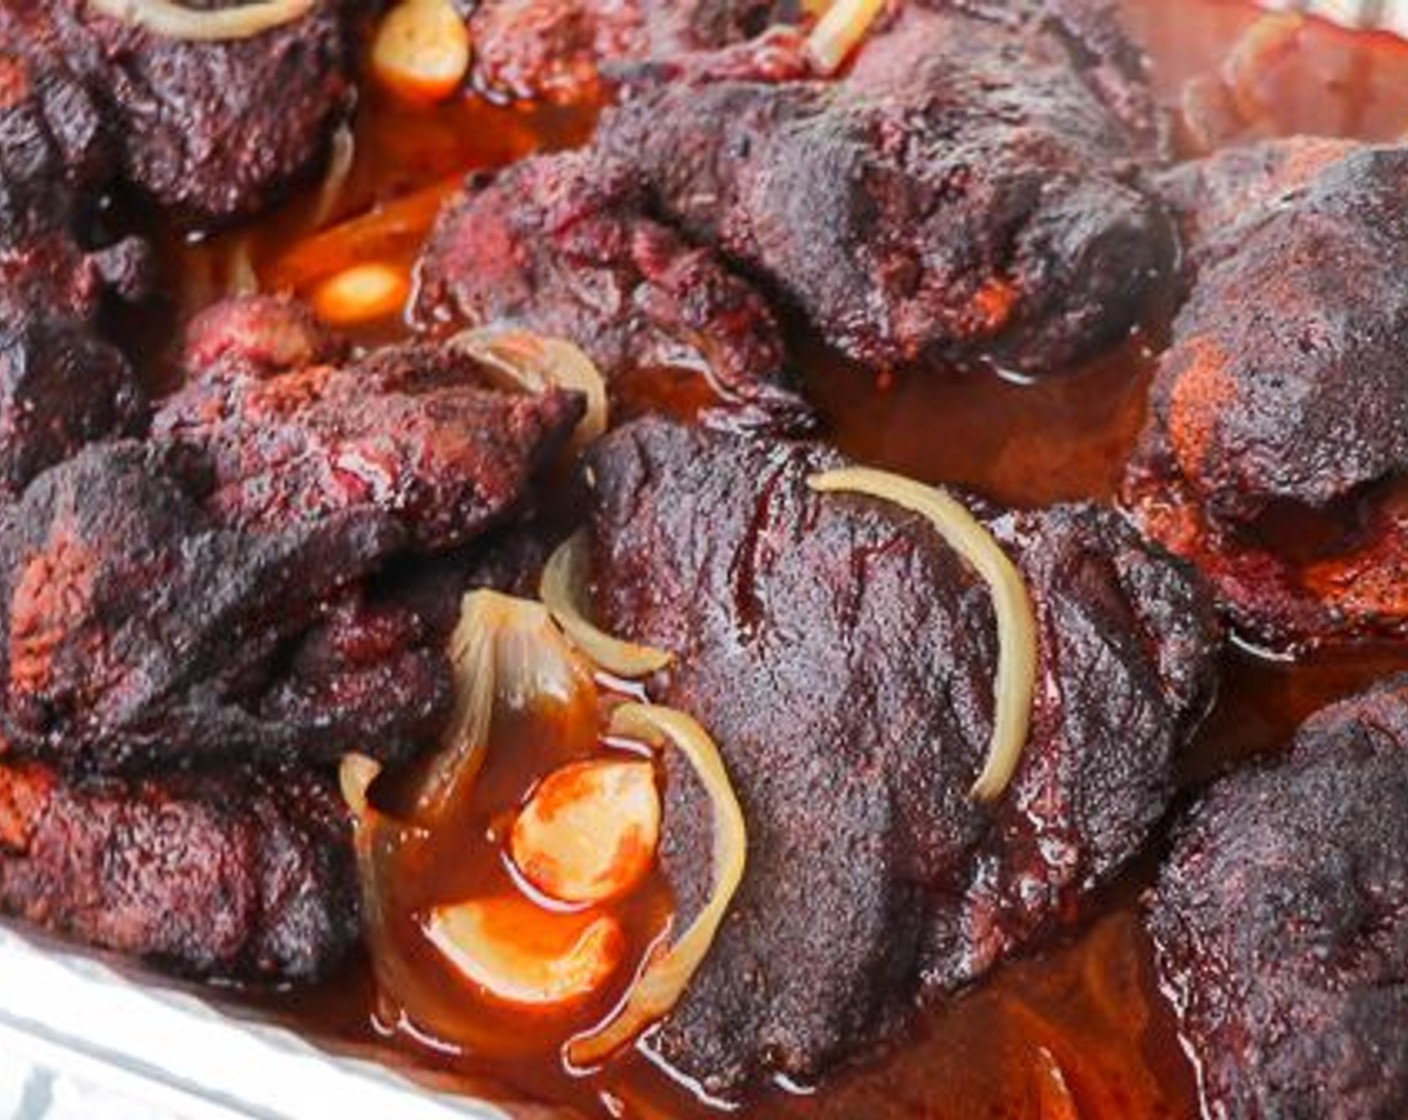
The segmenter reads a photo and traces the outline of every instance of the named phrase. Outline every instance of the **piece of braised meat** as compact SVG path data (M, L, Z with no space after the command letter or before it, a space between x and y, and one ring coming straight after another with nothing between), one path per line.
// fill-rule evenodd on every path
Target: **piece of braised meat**
M219 775L182 775L128 782L109 778L66 782L50 769L30 763L0 765L0 910L94 945L151 960L173 970L209 978L264 981L308 981L328 974L357 943L359 902L348 815L333 781L291 769L262 776L241 770Z
M1408 823L1408 680L1400 679L1319 713L1300 728L1287 758L1277 764L1238 773L1220 782L1203 798L1181 828L1149 904L1148 922L1163 988L1171 996L1185 1047L1199 1068L1204 1115L1358 1120L1408 1114Z
M333 129L348 117L352 106L352 22L366 5L360 0L317 0L306 14L286 25L250 37L220 41L194 41L165 36L98 12L87 0L5 0L0 6L0 40L32 59L61 66L77 78L100 109L112 134L122 178L141 190L181 223L203 226L228 222L262 211L317 168ZM219 0L199 8L232 8L235 0Z
M324 612L405 545L405 534L391 517L363 512L251 531L226 527L201 506L188 480L173 475L153 449L134 443L96 445L37 478L17 503L0 511L0 663L4 744L10 752L61 763L70 771L140 769L155 763L211 764L312 755L336 759L348 745L324 734L321 721L288 723L262 718L258 708L283 647L317 623ZM358 749L395 750L396 743L370 742Z
M1037 609L1039 670L1031 735L1012 786L990 807L969 798L991 735L997 638L989 590L926 520L877 499L811 492L808 477L842 461L818 445L749 439L650 420L622 428L598 444L588 463L593 480L591 609L604 629L673 653L677 660L652 686L652 698L693 714L718 741L749 829L748 869L731 911L685 997L646 1045L715 1095L730 1096L775 1074L807 1082L880 1039L906 1018L918 998L954 992L1076 911L1081 899L1138 851L1170 800L1172 755L1200 718L1211 692L1216 635L1210 602L1182 564L1148 547L1114 513L1087 506L981 516L1025 575ZM663 863L685 922L709 892L711 811L686 768L670 763Z
M90 440L133 429L142 415L142 395L125 357L104 337L99 320L107 306L142 295L146 284L146 249L134 239L104 246L87 240L99 188L111 172L113 154L103 120L82 86L63 69L38 67L0 46L0 498L13 499L40 470L65 458Z
M733 60L717 75L697 59L650 68L629 87L622 105L604 115L592 158L625 164L650 183L653 213L696 243L711 245L799 311L831 345L864 364L882 367L929 357L983 357L1028 374L1057 371L1128 332L1164 265L1170 242L1161 208L1141 182L1139 167L1158 147L1155 111L1138 60L1106 6L1089 0L1025 0L1015 4L906 4L893 25L871 36L848 72L834 80L749 79ZM776 72L777 62L763 54L760 69Z
M779 325L755 287L729 270L713 251L696 246L649 216L649 197L643 181L629 168L604 166L591 154L574 153L525 161L487 179L477 179L442 212L421 262L420 315L427 320L448 318L467 325L510 324L578 343L617 388L632 374L686 370L702 373L713 389L720 411L737 421L787 427L805 423L809 410L789 386L787 353Z
M325 339L298 305L266 296L217 306L192 326L187 352L191 381L160 406L153 424L152 440L178 455L191 454L213 464L216 485L206 504L228 525L276 528L301 522L316 523L343 512L377 512L398 522L415 548L433 550L464 545L517 510L533 478L556 457L584 413L582 396L556 388L534 395L495 388L475 360L452 347L414 344L383 349L346 364L335 361L336 344Z
M782 0L488 0L476 6L469 21L475 48L475 69L478 85L501 95L562 103L588 102L602 95L599 69L605 64L672 56L679 53L717 48L757 36L774 23L796 19L798 5Z
M1263 646L1300 648L1331 640L1408 635L1408 595L1402 573L1408 550L1408 516L1401 482L1408 463L1408 380L1401 357L1408 346L1408 149L1293 140L1248 153L1231 153L1181 172L1175 193L1205 205L1184 221L1192 231L1193 285L1152 388L1150 419L1125 484L1125 499L1144 529L1206 572L1238 627Z
M1211 158L1182 164L1155 177L1155 184L1178 223L1187 272L1196 279L1198 263L1210 245L1215 256L1218 236L1239 220L1263 210L1272 201L1306 186L1327 168L1362 147L1357 141L1326 137L1298 137L1292 139L1228 149Z
M451 665L446 652L464 590L474 580L466 580L458 563L417 560L412 566L355 589L330 608L326 619L307 633L289 655L282 672L258 705L261 717L275 725L315 729L318 741L327 743L326 757L351 748L396 763L439 741L452 701Z

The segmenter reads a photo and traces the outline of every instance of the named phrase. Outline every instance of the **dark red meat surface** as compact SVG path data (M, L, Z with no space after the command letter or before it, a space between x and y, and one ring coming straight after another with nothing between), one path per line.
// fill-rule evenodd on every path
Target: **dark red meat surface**
M869 38L850 70L834 80L777 79L778 61L763 51L755 77L732 62L716 74L698 60L652 68L631 83L621 106L604 115L595 158L620 161L649 182L655 214L754 274L846 356L879 367L935 356L984 357L1033 374L1061 369L1129 330L1164 263L1168 242L1160 209L1141 182L1138 165L1156 149L1157 125L1139 61L1104 4L1031 2L1011 5L909 4L889 28Z
M473 183L442 213L422 260L421 315L426 319L446 318L469 325L510 324L578 343L612 382L641 373L667 376L670 369L702 372L723 401L719 409L733 420L785 427L805 420L809 409L791 389L786 348L778 322L756 288L729 269L712 250L696 246L650 216L645 183L629 169L604 166L590 154L575 153L526 161L487 180Z
M177 971L227 979L304 981L328 974L357 942L359 905L348 814L332 781L288 769L262 777L245 772L216 776L182 776L127 782L109 778L66 782L51 770L34 764L0 764L0 909L98 946L140 956Z
M316 170L333 129L348 116L352 105L352 25L365 6L360 0L320 0L308 14L290 24L247 39L224 42L188 42L169 39L93 11L84 0L6 0L0 7L0 41L43 65L65 69L81 85L101 115L123 178L180 221L200 225L221 223L259 213ZM228 8L229 2L201 5Z
M779 1072L805 1082L887 1034L921 998L958 990L1077 910L1080 900L1140 848L1171 797L1171 757L1208 702L1216 637L1208 600L1181 564L1145 546L1115 515L1084 505L1027 514L981 512L1028 579L1038 609L1040 672L1032 733L1013 786L990 808L969 799L991 729L996 637L989 591L926 522L873 499L812 493L805 480L841 459L816 445L747 439L646 421L614 432L591 455L594 611L607 630L677 654L652 695L699 718L720 745L750 828L749 868L728 920L686 996L649 1044L711 1092L728 1095ZM684 920L708 890L710 814L685 769L671 770L664 859Z
M84 89L64 69L34 64L0 47L0 498L13 498L38 471L61 460L93 438L133 429L140 421L143 398L129 363L106 335L99 320L106 308L143 294L147 279L145 248L134 239L106 245L89 237L97 189L111 171L113 154L100 113Z
M1346 639L1403 636L1408 625L1402 555L1408 539L1399 480L1408 461L1408 409L1402 359L1408 335L1408 149L1294 139L1250 152L1233 152L1176 173L1171 192L1194 202L1185 221L1191 230L1191 294L1175 321L1173 343L1163 358L1152 390L1150 419L1125 485L1126 500L1145 530L1205 570L1237 625L1261 644L1293 648Z
M1206 1114L1259 1120L1271 1117L1340 1120L1402 1116L1408 1107L1408 798L1408 682L1401 679L1319 713L1300 728L1286 760L1241 772L1216 784L1182 825L1149 904L1148 925L1156 944L1159 972L1179 1017L1184 1044L1197 1064Z
M518 509L535 477L557 456L584 411L582 397L559 389L533 395L496 389L473 359L449 347L413 344L378 350L356 361L336 362L336 343L326 339L297 304L265 297L216 306L192 326L187 352L191 380L157 410L152 440L176 454L193 454L212 463L215 487L206 504L226 523L277 528L302 521L316 522L344 512L373 511L397 520L417 549L432 550L464 545Z
M488 0L476 7L469 22L476 50L476 77L482 86L500 95L573 103L599 96L602 64L616 64L720 47L755 36L772 24L796 18L796 5L783 0L519 0Z

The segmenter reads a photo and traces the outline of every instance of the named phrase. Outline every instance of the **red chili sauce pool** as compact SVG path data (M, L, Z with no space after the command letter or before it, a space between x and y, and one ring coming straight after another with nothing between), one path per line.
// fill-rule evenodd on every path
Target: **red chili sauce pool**
M885 1117L1075 1119L1197 1116L1194 1076L1156 989L1137 907L1158 863L1156 850L1137 863L1072 934L1004 967L979 987L926 1013L893 1049L807 1093L779 1091L750 1106L749 1115L778 1118ZM811 394L831 420L830 438L857 459L937 483L961 483L1018 506L1111 496L1142 420L1151 359L1168 324L1153 322L1124 346L1070 376L1024 385L986 369L865 376L799 337ZM354 156L336 190L315 188L257 228L174 250L184 314L252 282L312 293L319 281L351 264L372 260L406 268L416 255L439 201L466 172L581 141L591 132L591 111L493 105L475 95L435 108L406 108L369 89L355 128ZM1123 0L1128 23L1150 51L1157 88L1170 106L1195 103L1199 89L1226 78L1251 122L1244 137L1313 132L1385 140L1408 132L1408 45L1384 36L1353 35L1316 23L1276 28L1250 4L1220 0ZM502 1101L554 1105L593 1116L707 1116L710 1111L646 1060L632 1054L591 1079L566 1074L555 1049L570 1030L560 1018L494 1009L465 989L464 1032L500 1039L495 1057L459 1054L391 1031L365 961L317 990L251 997L259 1009L339 1049L371 1054L432 1083ZM1366 650L1283 665L1235 648L1227 654L1221 701L1182 763L1189 789L1242 759L1277 749L1306 713L1408 663L1408 651ZM414 889L425 903L510 889L494 815L512 811L537 778L594 746L589 716L572 729L521 720L497 727L457 858L434 860ZM638 953L669 910L659 883L647 885L621 915L628 941ZM688 412L701 401L699 387L683 376L632 388L641 403ZM433 973L444 966L407 932L406 953ZM395 339L410 329L396 320L363 332L367 342ZM1196 119L1179 141L1190 148L1198 136Z

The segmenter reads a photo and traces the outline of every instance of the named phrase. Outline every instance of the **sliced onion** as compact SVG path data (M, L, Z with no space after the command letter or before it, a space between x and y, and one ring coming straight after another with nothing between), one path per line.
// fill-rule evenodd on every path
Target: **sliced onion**
M812 489L823 493L846 492L862 494L888 501L928 518L948 545L957 551L990 587L997 622L999 650L996 678L994 727L985 764L971 791L972 798L989 803L1002 795L1016 771L1029 730L1037 673L1036 623L1033 606L1021 573L993 537L963 505L944 492L901 476L867 468L848 468L820 474L808 480Z
M343 796L352 811L355 824L355 849L360 885L363 934L379 988L394 1005L398 1014L408 1017L418 1030L432 1032L437 1038L469 1047L481 1055L511 1051L513 1040L502 1033L476 1027L473 1017L465 1015L460 994L452 987L436 981L401 954L391 933L395 878L393 870L404 865L406 848L426 842L427 833L383 814L370 803L369 790L382 768L374 760L354 754L343 758L339 775Z
M666 667L673 659L670 653L615 638L602 631L589 620L579 605L587 567L589 542L585 531L579 531L566 541L552 554L544 568L540 583L540 596L553 617L576 646L594 663L614 675L628 679L646 677Z
M450 646L455 681L454 705L440 753L431 765L417 797L416 820L424 825L437 821L468 792L482 765L496 703L521 711L548 701L564 707L595 703L596 691L590 670L554 624L546 608L536 602L518 599L490 590L476 590L465 596Z
M450 343L506 379L513 386L531 392L540 392L551 386L582 392L587 402L586 412L573 435L572 448L577 451L603 434L608 424L608 404L604 378L594 363L581 349L569 341L544 337L528 331L514 328L488 327L462 331Z
M813 68L820 74L829 75L838 71L864 39L871 26L884 10L886 0L835 0L825 11L808 36L804 48L807 57Z
M260 285L257 271L253 261L253 248L249 236L241 236L232 244L227 263L227 294L232 297L240 297L254 295L259 292Z
M680 751L692 767L710 798L713 812L712 890L706 903L685 932L671 944L653 952L615 1012L602 1025L569 1041L565 1056L577 1069L597 1066L674 1008L709 951L740 883L746 867L747 835L745 819L718 748L699 724L685 713L653 705L627 703L614 711L610 733L659 747L667 743Z
M369 757L354 753L344 756L339 768L339 786L344 800L358 821L365 819L369 809L368 791L381 771L381 765Z
M344 124L337 129L331 141L327 169L319 190L309 223L313 230L321 229L333 216L351 175L356 159L356 137L349 125Z
M1037 1046L1032 1077L1042 1120L1080 1120L1081 1114L1071 1091L1067 1077L1058 1060L1045 1046Z
M172 0L88 0L93 9L119 22L140 27L158 36L196 42L217 42L250 38L296 21L306 15L314 6L316 0L257 0L230 8L212 9L193 9Z

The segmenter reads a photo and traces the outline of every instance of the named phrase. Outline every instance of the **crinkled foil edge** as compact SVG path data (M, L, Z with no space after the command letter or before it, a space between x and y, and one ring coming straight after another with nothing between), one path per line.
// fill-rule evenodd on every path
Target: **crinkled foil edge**
M508 1120L509 1114L483 1102L433 1092L373 1062L324 1052L284 1029L235 1017L190 994L159 982L134 982L103 962L70 951L36 935L0 926L0 1110L24 1120L76 1115L72 1100L127 1102L127 1108L103 1106L103 1115L202 1120L354 1120L361 1117L393 1117L397 1120ZM550 1115L545 1110L512 1108L514 1117ZM67 1109L44 1104L68 1100Z

